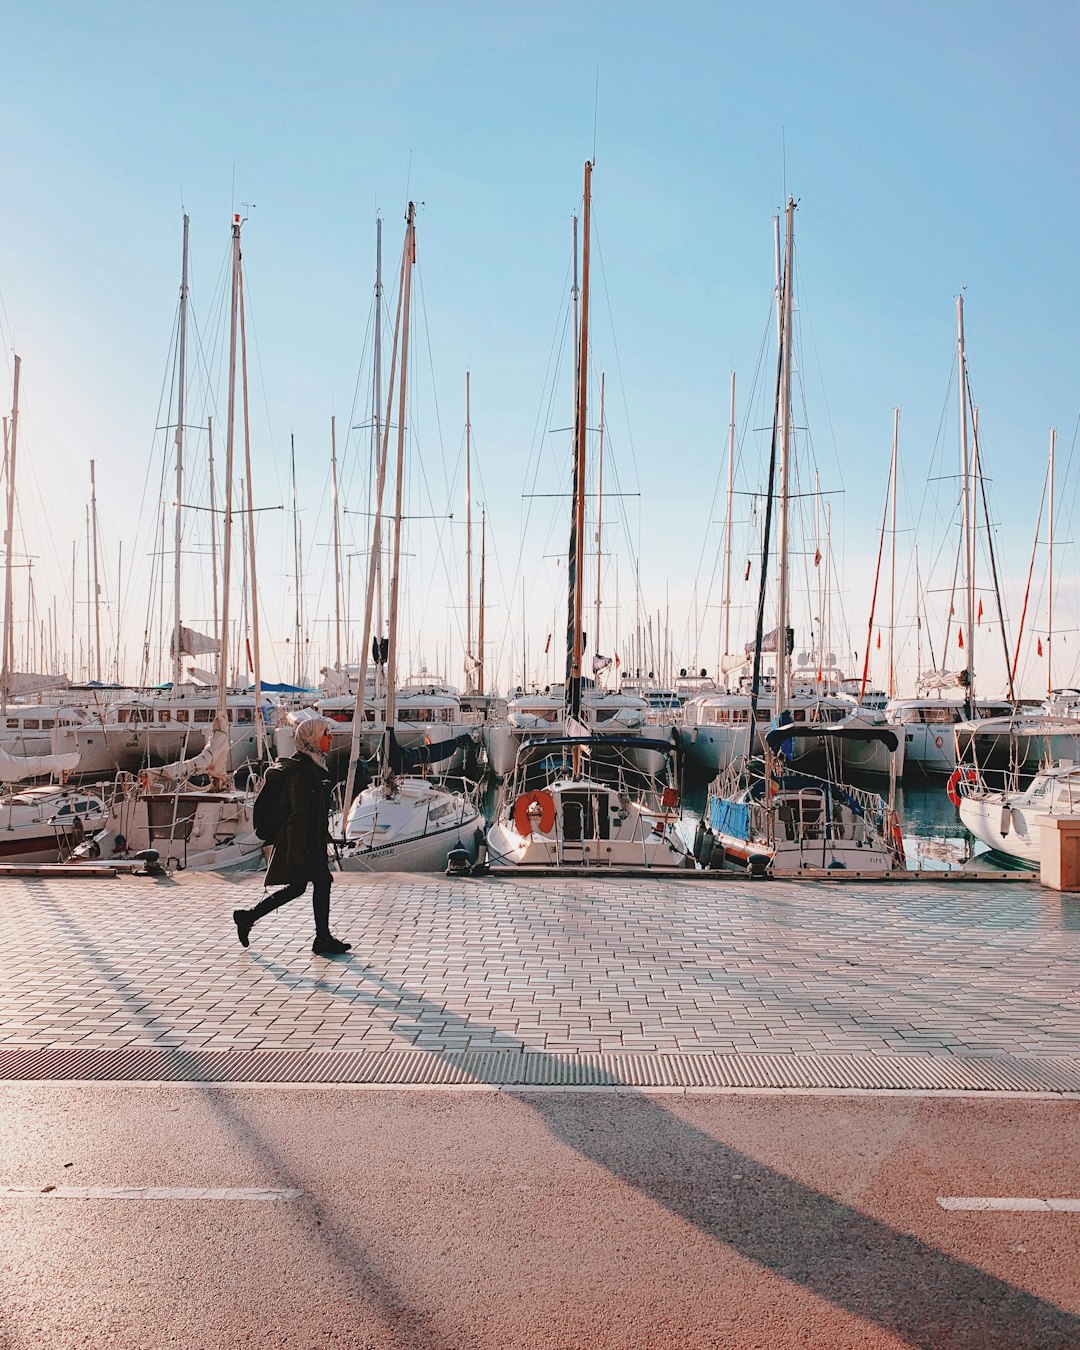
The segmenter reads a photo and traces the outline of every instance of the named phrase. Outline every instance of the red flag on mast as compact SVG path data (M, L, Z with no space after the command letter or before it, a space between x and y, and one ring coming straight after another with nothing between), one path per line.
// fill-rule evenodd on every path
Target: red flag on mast
M983 615L983 604L981 598L980 598L978 606L977 617L977 623L981 623L981 619Z
M547 638L544 650L545 654L549 652L552 636L549 632Z
M964 649L964 643L963 630L961 626L958 631L958 645L960 649Z
M1043 655L1043 646L1040 636L1037 641L1037 655L1042 658Z

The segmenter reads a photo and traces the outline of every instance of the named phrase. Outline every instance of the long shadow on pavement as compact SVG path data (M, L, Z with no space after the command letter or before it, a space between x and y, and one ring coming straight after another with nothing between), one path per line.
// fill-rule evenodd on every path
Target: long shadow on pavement
M920 1346L980 1350L996 1340L1016 1350L1061 1350L1080 1344L1080 1317L867 1215L712 1138L665 1110L657 1099L629 1089L600 1108L598 1097L522 1090L514 1094L539 1115L556 1138L720 1243L847 1311ZM291 987L307 987L393 1014L399 1023L425 1025L400 1000L444 1022L448 1031L476 1036L486 1032L493 1047L549 1058L516 1038L452 1012L376 975L354 957L333 964L348 968L378 993L296 974L255 953L255 962ZM622 1086L614 1074L609 1085Z

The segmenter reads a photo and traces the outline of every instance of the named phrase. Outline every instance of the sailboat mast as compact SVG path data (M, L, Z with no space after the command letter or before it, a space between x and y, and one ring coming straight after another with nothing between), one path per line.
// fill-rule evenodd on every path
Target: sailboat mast
M466 375L466 575L466 687L468 692L472 692L475 683L472 640L473 630L472 605L472 505L471 482L471 422L470 373L467 369Z
M397 365L405 276L410 257L411 233L407 231L402 255L385 420L382 425L382 439L377 447L372 465L374 488L372 539L368 560L368 571L351 740L343 806L347 812L356 796L356 778L364 724L368 658L368 638L372 630L372 617L379 585L382 531L382 509L388 453L390 416ZM381 293L381 221L378 221L378 243L376 297L377 317L379 312L378 300ZM378 422L378 407L376 407L372 423ZM375 635L377 641L381 636L381 625ZM381 372L376 376L376 383L380 384Z
M234 214L232 226L232 263L230 317L230 341L226 443L225 490L223 541L221 627L217 666L218 694L217 717L221 728L227 728L228 656L230 612L230 587L232 556L232 529L235 434L236 378L241 252L240 238L241 222L239 214Z
M974 586L974 526L971 496L971 474L967 422L967 400L963 305L963 294L957 296L958 373L961 459L965 573L967 642L965 648L965 662L966 680L965 695L966 715L972 717L974 709L974 681L973 654L975 615Z
M484 654L485 630L485 596L486 574L486 506L482 506L481 535L481 558L479 588L477 659L477 692L481 694L485 692Z
M246 487L247 518L246 539L247 580L250 591L250 605L252 640L252 673L254 682L256 742L256 751L260 761L268 756L266 729L262 709L259 615L257 576L255 564L254 513L250 433L249 398L246 346L246 316L242 270L242 259L240 259L239 306Z
M387 687L385 705L385 725L388 744L396 713L396 681L401 544L403 505L406 419L406 392L409 344L412 269L415 262L415 207L412 201L408 205L402 311L400 372L398 383L398 424L395 493L395 510L389 608L388 651L386 670Z
M786 707L788 695L787 676L789 497L791 422L791 336L793 277L793 226L795 206L794 199L789 197L786 209L786 227L783 294L782 345L783 390L781 400L782 422L780 470L779 566L778 573L777 626L775 645L776 661L776 693L775 716L779 717Z
M595 611L595 625L593 643L594 653L599 653L601 612L602 546L602 515L604 420L605 375L601 371L600 394L600 414L598 452L598 479L596 541L597 557Z
M341 580L339 520L339 493L336 448L336 417L331 416L331 466L332 470L333 542L335 588L335 669L341 669Z
M173 688L178 691L182 675L182 654L181 563L185 416L186 384L186 361L189 253L189 216L185 213L183 217L183 251L179 322L177 417L175 441L176 472L174 542L174 621ZM95 657L100 665L100 647ZM95 592L97 583L95 555Z
M383 293L382 270L382 219L376 218L376 273L374 307L374 348L372 442L372 467L369 481L374 486L378 480L379 504L371 506L372 511L381 511L382 482L379 466L386 453L383 429L380 420L382 405L382 315ZM375 632L381 638L384 623L383 612L381 545L372 545L376 548L375 563ZM362 641L362 650L366 652L371 624L369 615ZM388 401L387 428L389 423L389 405Z
M210 541L213 613L213 633L219 633L219 584L217 560L217 539L218 535L217 520L215 474L213 443L213 418L209 415L207 420L208 442L208 462L210 513Z
M894 657L895 647L894 641L895 627L897 498L897 487L899 407L894 407L894 425L891 462L892 502L892 526L890 568L890 609L888 659L889 677L888 690L890 698L896 697L896 687Z
M575 427L575 457L573 483L573 510L569 557L569 588L567 650L567 714L572 721L580 723L582 703L582 587L584 548L584 511L586 458L589 296L591 161L586 161L584 175L582 274L577 372ZM574 763L575 777L579 768L580 748L575 746Z
M301 626L301 553L299 533L299 518L296 477L295 442L294 434L290 434L291 491L293 514L294 573L295 596L294 617L294 683L300 686L301 680L300 664L302 643Z
M0 706L6 709L10 702L11 667L13 662L12 641L13 615L13 565L12 554L14 535L15 476L17 447L21 358L15 354L12 412L5 424L7 486L6 501L5 580L2 672L0 672Z
M735 434L735 393L736 375L733 369L730 380L730 404L727 491L725 526L724 603L723 650L725 657L730 651L731 566L732 562L732 525Z
M1053 690L1052 668L1053 652L1053 587L1054 583L1053 560L1055 481L1055 454L1056 428L1051 428L1048 478L1049 482L1048 547L1048 593L1047 616L1047 691L1049 696Z

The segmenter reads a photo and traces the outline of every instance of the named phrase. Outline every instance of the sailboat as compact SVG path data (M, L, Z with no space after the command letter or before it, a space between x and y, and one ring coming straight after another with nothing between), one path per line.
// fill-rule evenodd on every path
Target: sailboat
M412 271L416 255L414 203L409 203L402 259L392 359L383 436L378 455L375 512L365 608L364 633L371 631L382 530L382 510L396 372L399 368L394 521L385 668L386 683L381 773L378 781L356 791L368 690L366 640L359 670L343 811L331 824L340 870L365 872L445 870L452 851L470 861L476 857L483 817L472 793L454 791L417 771L442 763L472 741L469 735L456 735L437 743L403 747L395 734L399 645L399 604L406 427L406 374L408 366ZM374 651L382 656L382 641L376 636Z
M788 625L788 515L790 446L792 430L791 402L794 200L789 198L786 211L786 239L780 299L780 342L755 653L748 726L756 726L764 620L765 589L778 439L780 455L777 634L772 728L764 735L764 757L734 762L710 787L705 810L695 834L695 857L707 867L740 866L754 876L833 868L881 874L903 866L903 849L896 812L879 796L838 782L833 777L794 772L790 767L796 738L814 737L834 763L840 761L836 750L847 742L879 743L894 755L900 745L896 732L878 725L796 724L789 706L789 658L793 634Z
M198 755L133 774L118 774L106 826L76 850L76 858L127 859L151 849L157 852L162 866L198 870L231 871L257 870L264 862L263 845L253 829L254 782L243 790L236 787L229 765L231 746L227 656L234 503L235 424L238 322L244 372L244 426L249 511L251 506L250 444L246 392L246 348L239 215L234 215L232 226L232 267L227 442L222 574L221 638L214 643L217 656L216 708ZM178 477L181 471L183 438L184 342L180 344L177 441ZM186 316L189 218L185 214L181 311L181 334ZM261 718L255 724L260 758L266 758L265 732ZM255 582L252 536L248 530L249 572L252 588ZM256 702L259 694L259 674L256 654ZM174 646L174 659L179 663L180 640ZM177 612L179 616L179 584L177 580ZM258 652L258 633L253 634Z
M538 738L526 736L518 746L516 759L486 839L486 863L492 868L540 867L677 869L694 865L679 834L679 794L671 782L650 802L636 786L639 776L628 756L653 751L671 765L676 751L670 741L632 736L598 735L583 724L583 581L586 471L591 161L585 162L581 307L577 366L575 374L574 470L568 568L568 615L563 735ZM607 760L602 771L596 759L601 755Z

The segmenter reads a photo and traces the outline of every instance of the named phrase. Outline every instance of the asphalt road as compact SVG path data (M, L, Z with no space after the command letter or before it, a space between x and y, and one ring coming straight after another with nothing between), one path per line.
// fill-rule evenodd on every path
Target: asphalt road
M1080 1212L947 1212L937 1197L1080 1197L1080 1101L981 1097L389 1090L84 1084L6 1084L0 1090L0 1340L6 1350L34 1347L238 1347L648 1347L935 1347L1080 1347ZM184 1198L178 1188L215 1188L212 1198Z

